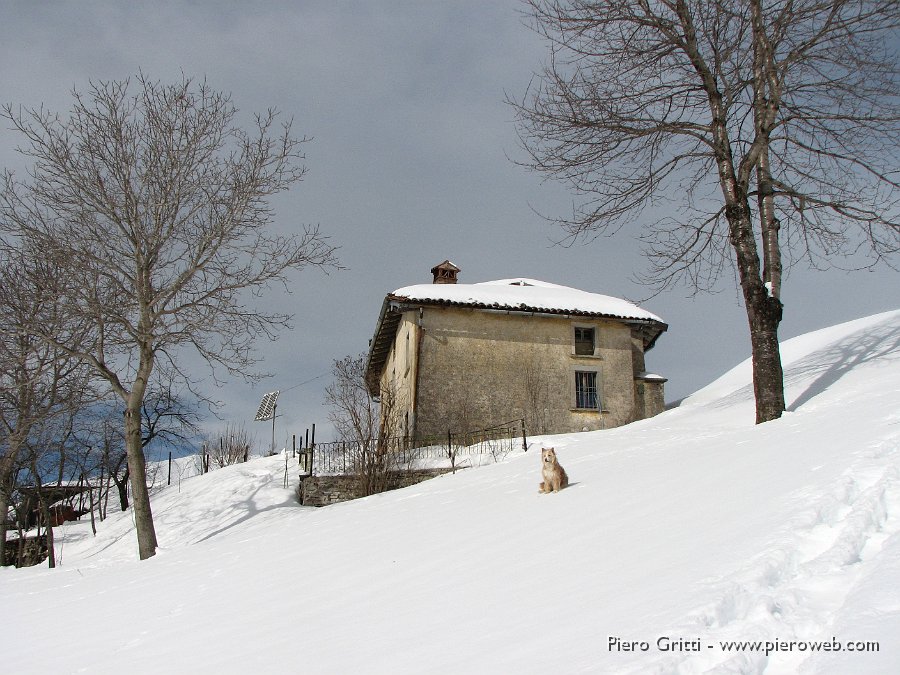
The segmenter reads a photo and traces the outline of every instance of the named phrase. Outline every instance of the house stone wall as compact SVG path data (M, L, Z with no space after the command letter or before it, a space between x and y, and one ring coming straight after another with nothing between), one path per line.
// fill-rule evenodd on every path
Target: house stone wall
M664 396L664 379L647 379L639 378L635 380L635 399L639 412L638 418L643 419L652 417L664 411L665 407Z
M392 353L383 372L383 384L391 380L410 393L410 412L415 406L414 430L419 436L440 435L448 430L489 426L524 417L531 433L559 433L615 427L643 416L643 405L639 410L635 403L635 365L634 344L629 326L616 321L582 320L448 307L427 307L407 312L398 328ZM603 412L575 410L575 370L593 370L599 375ZM596 348L593 356L574 355L574 326L594 327ZM410 369L406 369L406 344L414 352L409 355ZM403 333L411 331L409 342Z
M400 322L387 360L381 378L382 422L387 424L391 436L411 436L415 425L415 397L417 349L418 332L416 322L418 312L406 312Z

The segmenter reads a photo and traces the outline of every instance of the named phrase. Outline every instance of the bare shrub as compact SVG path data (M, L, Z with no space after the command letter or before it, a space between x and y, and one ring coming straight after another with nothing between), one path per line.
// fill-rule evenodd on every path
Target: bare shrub
M246 462L253 451L254 440L245 427L236 424L228 423L224 430L207 441L201 449L201 457L208 457L209 464L219 468L239 463ZM207 471L210 466L206 466Z
M333 363L333 381L325 390L326 402L330 409L329 418L333 424L348 456L348 472L357 478L357 495L368 496L388 489L391 477L404 468L406 456L406 439L389 437L392 431L398 428L399 409L397 392L390 386L382 386L378 402L370 398L365 379L366 355L348 356Z

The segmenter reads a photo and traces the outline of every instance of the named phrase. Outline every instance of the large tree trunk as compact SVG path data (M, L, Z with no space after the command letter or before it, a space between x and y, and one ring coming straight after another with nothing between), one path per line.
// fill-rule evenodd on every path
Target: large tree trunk
M736 204L725 210L729 224L731 243L734 251L750 330L754 393L756 404L756 424L779 418L785 409L783 377L778 336L778 327L782 318L782 305L779 299L771 295L762 279L759 259L750 219L750 211L746 202Z
M7 527L7 515L9 507L9 493L6 480L0 479L3 482L0 485L0 566L5 565Z
M753 376L757 424L779 418L784 410L783 377L777 331L782 315L782 305L778 298L771 295L764 282L751 215L747 190L748 178L747 167L737 168L728 133L727 111L715 77L707 68L700 55L691 17L685 2L679 1L679 14L682 19L689 51L703 81L710 105L713 146L719 180L725 203L724 213L729 227L729 241L733 249L750 329ZM780 273L780 253L777 248L777 228L773 231L765 231L768 262L770 252L779 258L777 268Z
M780 299L781 291L782 268L779 236L780 224L775 214L772 179L770 171L768 144L761 153L757 169L759 195L758 200L763 253L763 279L767 286L768 294L776 299Z
M752 301L745 298L751 336L754 393L756 402L756 422L760 423L779 418L785 408L783 376L778 337L778 326L781 320L782 308L781 302L765 293L756 293Z
M782 265L779 237L780 224L776 216L770 154L770 133L776 120L781 97L781 84L774 61L772 45L764 25L762 3L758 0L750 0L750 12L752 20L754 101L753 105L754 127L754 145L758 146L756 169L758 194L757 198L763 259L763 271L762 278L767 287L768 295L780 300L781 292Z
M125 414L126 449L132 492L132 499L139 550L140 559L144 560L156 554L157 540L152 516L149 493L146 480L145 459L141 442L140 423L140 406L128 404Z
M756 289L751 300L745 297L750 325L754 373L754 388L757 404L757 423L779 418L785 408L782 366L777 331L782 318L783 306L780 299L782 270L779 236L780 224L775 215L768 152L768 144L761 153L757 169L759 192L758 198L763 254L762 290Z
M13 481L13 473L20 447L19 434L13 433L7 439L7 446L6 453L0 457L0 567L4 564L6 552L7 520Z
M132 491L132 500L140 560L154 556L158 545L152 516L149 493L146 478L146 471L141 430L142 405L153 366L153 356L148 342L144 342L141 349L141 357L133 387L126 398L125 419L125 441L127 462ZM141 325L146 325L143 319Z

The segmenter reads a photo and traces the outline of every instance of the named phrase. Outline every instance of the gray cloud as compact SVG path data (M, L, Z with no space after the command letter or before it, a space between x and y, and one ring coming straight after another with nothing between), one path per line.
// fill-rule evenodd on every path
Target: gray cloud
M462 268L461 281L471 282L514 276L527 276L636 300L649 294L631 278L643 265L634 230L585 245L552 246L562 234L535 213L560 214L570 208L572 197L558 185L546 184L509 160L519 156L511 109L503 103L505 92L521 96L546 54L540 40L523 26L517 2L323 2L1 3L0 11L0 101L67 111L72 88L85 89L89 80L125 78L141 69L152 78L206 77L212 86L229 92L244 116L274 106L294 120L295 132L313 137L307 148L308 178L277 202L279 227L288 229L315 222L333 239L348 270L327 276L312 270L296 277L291 296L276 292L266 300L296 314L295 328L273 345L262 345L266 368L278 375L256 388L236 380L216 392L227 403L222 414L230 419L251 420L262 392L291 387L329 371L332 359L366 350L384 294L400 286L427 281L430 266L448 257ZM746 320L734 287L723 283L721 294L691 298L683 288L654 298L644 306L668 321L671 327L648 357L648 367L670 378L667 398L676 399L698 388L749 354ZM852 274L796 270L784 285L784 337L897 306L896 274L889 271ZM286 392L279 405L278 437L327 422L321 399L327 376ZM22 170L24 161L14 153L15 136L0 130L0 166Z

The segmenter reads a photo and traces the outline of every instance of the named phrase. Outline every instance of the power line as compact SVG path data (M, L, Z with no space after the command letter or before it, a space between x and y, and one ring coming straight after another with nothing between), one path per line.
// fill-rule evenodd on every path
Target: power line
M292 386L280 391L284 392L289 391L322 378L329 374L328 373L324 373L320 375L310 379L304 381Z

